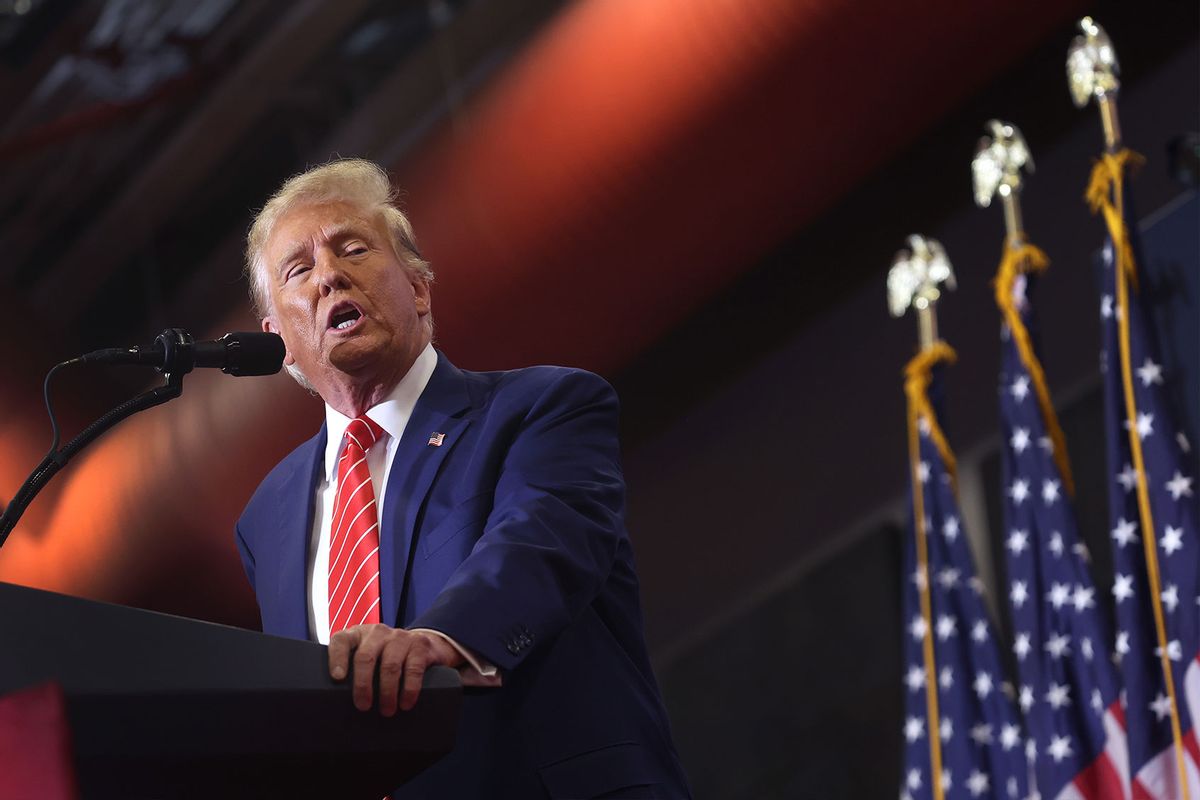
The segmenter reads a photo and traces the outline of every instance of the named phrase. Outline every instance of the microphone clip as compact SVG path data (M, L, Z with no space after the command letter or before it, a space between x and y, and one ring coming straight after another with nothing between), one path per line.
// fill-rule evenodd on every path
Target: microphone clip
M182 329L178 328L167 328L155 340L155 345L161 346L162 350L160 357L155 346L151 351L159 363L155 363L155 368L169 377L176 375L181 376L192 371L195 365L195 360L193 352L194 337Z

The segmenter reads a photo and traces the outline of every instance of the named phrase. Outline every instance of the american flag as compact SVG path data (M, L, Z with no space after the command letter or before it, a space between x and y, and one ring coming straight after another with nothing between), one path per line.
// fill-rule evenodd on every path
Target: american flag
M904 546L905 694L906 713L903 729L906 745L900 793L902 800L935 798L934 781L939 781L943 798L1026 798L1028 791L1025 739L1013 700L1005 691L1000 656L962 526L951 469L936 441L942 439L933 406L928 401L930 387L936 392L939 378L930 368L953 356L946 345L937 345L909 364L909 397L927 398L919 418L917 482L925 516L928 548L928 576L917 567L915 513ZM935 686L939 719L931 726L927 711L927 674ZM941 756L941 776L932 775L930 736L939 737ZM934 656L932 671L927 673L923 647L926 634L932 637ZM932 611L928 624L922 612L920 591L927 583Z
M1129 796L1128 764L1117 673L1111 659L1111 629L1097 611L1096 589L1088 568L1088 553L1081 541L1071 503L1072 482L1061 435L1031 335L1033 312L1028 298L1036 279L1030 270L1043 270L1047 263L1041 252L1028 245L1007 250L997 280L997 299L1003 313L1000 394L1003 447L1004 546L1019 684L1017 697L1024 716L1034 768L1035 797L1119 800Z
M1184 796L1179 769L1185 772L1190 799L1200 800L1199 750L1192 720L1200 713L1200 639L1197 589L1200 560L1197 537L1194 479L1186 460L1187 442L1172 424L1165 384L1171 378L1163 367L1144 297L1137 291L1137 266L1141 261L1133 222L1122 187L1130 154L1126 151L1116 156L1106 155L1097 165L1088 197L1104 212L1110 235L1103 249L1101 315L1103 344L1102 357L1110 479L1109 496L1117 625L1115 648L1126 691L1125 713L1133 797L1176 800ZM1172 686L1165 680L1146 551L1151 540L1160 577L1157 604L1161 608ZM1122 362L1121 321L1128 316L1128 362ZM1127 314L1122 313L1121 266L1125 266ZM1139 442L1144 470L1139 471L1130 437ZM1177 751L1173 727L1177 719L1181 745ZM1148 508L1142 509L1138 495L1144 490Z

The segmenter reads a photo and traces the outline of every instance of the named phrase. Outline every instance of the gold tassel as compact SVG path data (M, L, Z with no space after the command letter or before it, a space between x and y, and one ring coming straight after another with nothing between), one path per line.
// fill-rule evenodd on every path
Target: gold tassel
M1034 351L1031 339L1013 299L1013 286L1018 274L1042 273L1050 265L1047 256L1037 247L1027 244L1016 247L1007 244L994 283L995 299L1016 345L1020 359L1031 379L1043 419L1044 425L1053 445L1053 456L1069 496L1074 497L1074 483L1064 436L1051 401L1043 368Z
M1126 169L1132 172L1146 162L1143 156L1127 149L1123 149L1115 154L1104 153L1093 167L1085 197L1093 213L1102 213L1114 247L1116 266L1128 279L1136 292L1138 288L1138 277L1129 234L1122 215L1116 204L1123 202L1123 182Z
M905 390L910 410L914 413L917 420L924 418L929 426L931 437L941 455L947 471L955 482L957 476L956 461L930 403L927 392L932 376L932 368L940 363L953 364L957 358L955 351L943 342L939 341L924 349L907 364L904 370L905 380Z

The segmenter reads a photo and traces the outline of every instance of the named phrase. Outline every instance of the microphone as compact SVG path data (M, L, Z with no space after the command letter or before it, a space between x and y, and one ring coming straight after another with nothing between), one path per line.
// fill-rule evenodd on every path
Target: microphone
M128 348L113 348L94 351L81 357L82 363L149 365L164 373L183 375L195 368L218 368L228 374L236 376L254 376L275 374L281 370L285 353L284 341L276 334L263 332L234 332L212 341L195 341L191 335L181 329L165 329L151 345Z

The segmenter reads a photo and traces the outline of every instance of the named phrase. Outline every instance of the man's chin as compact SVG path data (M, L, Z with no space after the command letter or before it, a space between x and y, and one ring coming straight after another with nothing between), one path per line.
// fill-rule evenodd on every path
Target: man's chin
M386 356L382 346L366 337L354 337L335 344L328 353L328 362L335 370L350 375L355 375L378 370Z

